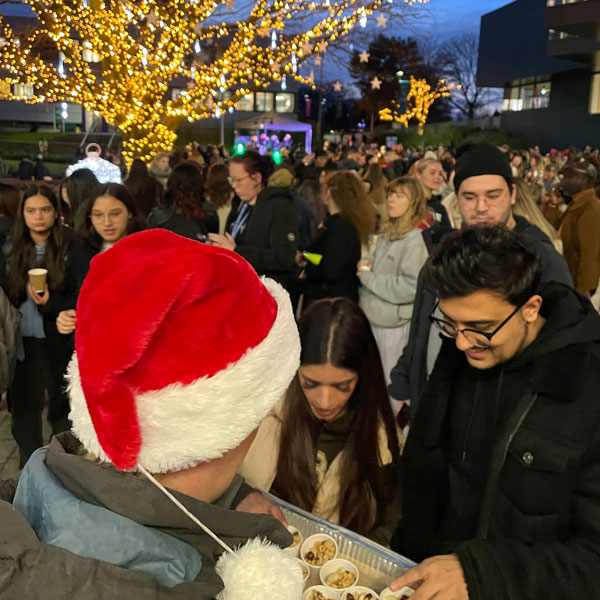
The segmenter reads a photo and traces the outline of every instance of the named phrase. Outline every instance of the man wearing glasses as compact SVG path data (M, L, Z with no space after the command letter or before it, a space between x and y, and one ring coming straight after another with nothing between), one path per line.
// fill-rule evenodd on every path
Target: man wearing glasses
M392 590L409 584L417 590L410 600L510 600L572 599L597 600L600 596L598 565L600 551L600 318L586 298L562 283L542 283L540 259L505 227L472 227L447 235L427 261L423 272L425 284L439 299L439 311L430 319L445 339L409 434L400 465L402 517L392 541L392 548L422 563L395 581Z
M548 237L537 227L522 217L513 215L512 208L516 199L516 190L507 156L497 148L488 144L473 144L459 148L454 181L458 206L464 226L498 225L514 231L525 245L536 253L541 261L542 281L556 281L573 285L565 260L555 249ZM410 415L412 420L440 347L438 331L430 326L429 316L436 303L436 297L425 290L419 277L411 322L409 341L391 375L390 396L398 400L411 400ZM448 231L438 227L424 231L424 237L430 251Z

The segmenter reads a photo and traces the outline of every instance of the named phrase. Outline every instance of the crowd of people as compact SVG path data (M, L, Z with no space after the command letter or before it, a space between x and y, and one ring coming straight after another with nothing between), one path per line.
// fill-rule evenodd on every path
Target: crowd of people
M29 182L23 191L7 183L0 186L0 299L0 384L6 392L23 475L0 491L26 518L12 528L24 537L32 526L41 574L56 568L78 571L74 589L110 588L117 579L132 597L238 598L234 572L220 564L222 549L261 535L277 546L289 542L286 531L260 512L284 518L262 490L377 541L421 563L391 586L414 585L416 600L600 597L596 565L600 549L600 413L594 404L600 390L600 317L597 313L600 290L600 157L597 149L541 152L537 147L523 152L476 142L457 149L327 145L310 156L284 150L280 164L250 146L238 155L194 143L180 151L158 153L150 166L136 159L126 174L104 159L94 143L57 185L50 181ZM218 542L179 523L180 513L161 494L174 489L182 503L217 533ZM129 538L156 548L141 558L134 547L100 533L95 519L112 527L122 518ZM11 591L25 589L24 541L5 551L15 573ZM33 289L27 274L33 268L47 269L45 289ZM55 439L43 449L42 416L45 405ZM295 590L297 572L284 561L281 576ZM75 498L88 507L68 523ZM10 516L0 502L0 523L9 531ZM259 571L253 577L268 591L268 574ZM175 572L161 564L174 555Z

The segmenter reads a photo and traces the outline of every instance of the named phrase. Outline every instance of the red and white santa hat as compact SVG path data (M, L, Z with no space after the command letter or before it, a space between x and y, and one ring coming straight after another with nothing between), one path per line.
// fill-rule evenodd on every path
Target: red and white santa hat
M107 251L94 258L82 288L76 310L75 353L68 372L73 432L89 452L125 471L140 465L153 474L180 470L221 456L238 445L253 431L286 390L299 365L300 345L289 297L280 285L268 279L260 280L250 265L236 253L192 241L164 230L151 230L128 236Z

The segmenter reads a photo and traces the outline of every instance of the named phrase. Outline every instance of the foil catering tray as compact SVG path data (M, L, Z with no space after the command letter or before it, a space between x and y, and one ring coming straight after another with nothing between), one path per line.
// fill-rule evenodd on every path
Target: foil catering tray
M360 573L359 584L366 586L379 593L406 570L412 567L417 563L363 536L313 515L270 494L264 494L271 497L282 509L290 525L298 529L305 539L311 535L318 533L324 533L333 537L338 545L339 552L338 557L348 559L358 567ZM306 585L320 584L319 580L312 575Z

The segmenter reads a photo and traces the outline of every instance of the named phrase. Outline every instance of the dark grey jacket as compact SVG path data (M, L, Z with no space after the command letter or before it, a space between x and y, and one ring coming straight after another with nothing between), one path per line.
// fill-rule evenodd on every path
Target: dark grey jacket
M84 502L105 508L122 516L176 538L193 547L202 557L202 569L194 582L164 588L153 577L96 560L76 555L57 547L41 543L25 518L7 502L0 500L0 598L35 600L39 599L66 600L110 600L124 597L128 600L207 600L214 597L224 586L213 568L223 550L148 481L129 474L111 470L75 454L78 443L69 432L52 439L46 462L47 467L65 489ZM217 501L210 505L174 491L179 500L232 547L245 543L248 539L260 536L284 547L291 542L291 537L282 525L271 517L240 512L231 509L241 484L241 478L236 478L231 486ZM0 485L2 497L9 500L15 486L8 483Z

